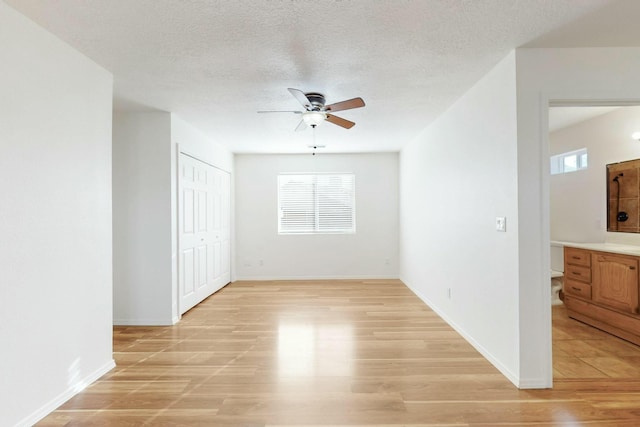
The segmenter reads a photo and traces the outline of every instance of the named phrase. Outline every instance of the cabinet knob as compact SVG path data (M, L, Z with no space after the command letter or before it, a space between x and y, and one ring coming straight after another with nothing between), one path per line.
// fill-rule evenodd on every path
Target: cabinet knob
M629 266L630 270L634 270L637 268L634 266L630 266L630 268Z

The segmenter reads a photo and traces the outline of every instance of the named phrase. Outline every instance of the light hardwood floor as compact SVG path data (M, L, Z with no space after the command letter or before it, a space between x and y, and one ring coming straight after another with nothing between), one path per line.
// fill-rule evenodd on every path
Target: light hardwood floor
M640 426L640 348L569 319L562 307L554 309L554 360L555 384L554 390L518 390L398 280L378 281L235 282L187 313L178 325L171 327L115 327L114 332L114 355L117 367L42 421L40 426L139 426L289 426L294 425L345 426Z

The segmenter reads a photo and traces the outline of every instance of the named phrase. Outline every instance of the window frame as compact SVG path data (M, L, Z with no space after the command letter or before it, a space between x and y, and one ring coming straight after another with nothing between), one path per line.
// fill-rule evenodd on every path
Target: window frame
M587 148L582 148L580 149L566 152L550 156L550 174L554 175L570 173L588 169L588 152ZM573 157L574 155L577 163L575 168L566 168L566 159Z
M356 178L354 173L320 172L292 172L290 173L279 173L277 177L277 221L278 235L335 235L356 234ZM280 180L291 176L311 177L313 189L312 188L313 210L313 230L309 228L302 229L299 231L283 228L282 188L283 184ZM321 209L323 205L320 201L321 197L327 194L318 191L318 181L319 177L325 178L334 176L342 179L350 177L350 192L349 196L351 213L350 222L351 228L335 229L323 229L321 219L322 213Z

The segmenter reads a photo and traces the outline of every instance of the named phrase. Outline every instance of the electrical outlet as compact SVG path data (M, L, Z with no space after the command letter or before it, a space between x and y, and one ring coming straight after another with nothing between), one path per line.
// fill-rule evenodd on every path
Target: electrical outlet
M390 259L388 258L386 258L384 264L386 265L390 265Z
M496 217L496 230L502 232L506 232L506 217Z

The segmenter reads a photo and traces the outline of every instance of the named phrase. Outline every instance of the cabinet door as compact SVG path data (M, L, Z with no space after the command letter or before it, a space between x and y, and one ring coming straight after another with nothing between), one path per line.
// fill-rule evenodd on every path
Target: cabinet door
M592 262L593 275L592 290L592 297L593 301L627 312L634 313L638 313L638 260L635 258L616 255L602 254L594 254Z

